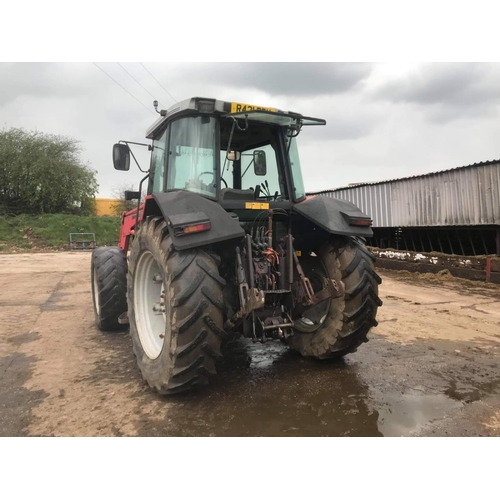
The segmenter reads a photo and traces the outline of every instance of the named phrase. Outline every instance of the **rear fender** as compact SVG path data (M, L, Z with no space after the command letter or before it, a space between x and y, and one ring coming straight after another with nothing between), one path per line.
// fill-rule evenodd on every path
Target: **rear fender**
M191 192L180 190L163 193L154 193L151 198L146 200L146 205L144 211L144 218L152 215L161 214L165 220L174 246L178 250L184 250L244 237L245 232L238 222L217 203ZM203 221L210 221L210 229L200 232L178 235L175 229L180 224L185 225L196 224Z
M328 233L333 234L350 236L369 237L373 236L373 232L371 228L367 226L352 225L352 222L359 220L370 220L369 216L363 213L360 209L350 202L325 196L318 195L307 199L304 201L293 206L293 211L312 222Z

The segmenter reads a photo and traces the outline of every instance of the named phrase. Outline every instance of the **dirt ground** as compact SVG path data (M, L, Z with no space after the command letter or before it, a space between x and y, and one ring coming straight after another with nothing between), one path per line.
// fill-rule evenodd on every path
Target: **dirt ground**
M500 436L500 286L485 286L444 276L429 276L383 271L380 292L384 304L378 314L379 326L370 332L370 341L340 362L321 362L302 358L277 342L264 345L238 340L227 345L219 373L208 387L193 394L167 398L154 395L139 377L127 332L103 335L94 325L90 280L90 253L64 253L0 255L0 436L135 436L396 436L405 435Z

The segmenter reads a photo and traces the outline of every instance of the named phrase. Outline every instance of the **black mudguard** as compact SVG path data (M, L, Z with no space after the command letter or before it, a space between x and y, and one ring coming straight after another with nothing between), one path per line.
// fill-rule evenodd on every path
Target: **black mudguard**
M293 206L293 210L300 215L314 223L322 229L332 234L366 237L374 236L371 227L356 226L348 224L350 219L354 219L358 217L362 219L370 217L353 204L347 201L318 195Z
M217 203L194 193L186 191L173 191L169 192L152 194L154 199L167 223L174 247L178 250L184 250L244 237L245 232L238 221L234 218ZM186 225L199 223L205 220L211 221L211 228L206 231L178 236L173 228L181 222Z

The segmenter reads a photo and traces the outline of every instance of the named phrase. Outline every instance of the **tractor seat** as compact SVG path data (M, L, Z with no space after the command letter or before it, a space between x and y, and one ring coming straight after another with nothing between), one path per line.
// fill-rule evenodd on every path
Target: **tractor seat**
M221 191L221 200L255 200L255 191L252 189L248 189L244 190L229 188L223 188Z

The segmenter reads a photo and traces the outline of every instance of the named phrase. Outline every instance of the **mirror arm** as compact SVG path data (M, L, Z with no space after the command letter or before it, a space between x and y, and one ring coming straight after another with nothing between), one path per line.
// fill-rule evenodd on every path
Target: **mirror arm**
M300 134L302 126L302 124L298 118L294 127L288 127L287 136L289 139L288 147L287 149L287 153L289 153L289 151L291 144L291 139L296 137ZM292 134L288 134L289 131L292 131ZM295 133L293 133L293 130L295 130Z
M246 173L247 172L254 161L254 159L251 160L253 161L251 161L246 169L241 176L241 180L243 178Z
M148 173L149 176L149 170L143 170L140 166L137 160L130 147L129 148L130 152L139 170L143 173Z
M126 145L132 144L137 145L144 146L148 147L148 150L152 150L152 146L150 144L140 143L129 141L119 140L118 143L128 144Z
M233 129L235 124L238 130L240 131L244 131L248 130L248 116L249 115L245 114L245 124L244 128L240 127L235 117L230 117L232 118L234 123L233 125Z
M143 170L140 166L138 162L129 145L129 143L131 144L135 144L139 145L148 146L148 149L150 149L150 145L138 143L136 143L128 141L119 141L119 143L123 143L126 144L132 157L134 160L139 170L143 173L149 172L149 170Z
M234 117L230 117L233 121L233 122L228 142L226 153L226 159L231 147L232 139L235 127L240 131L244 131L248 130L248 116L246 113L245 118L245 124L244 128L239 126L237 119Z
M234 129L236 124L236 120L234 120L232 126L230 134L226 151L226 160L228 157L228 155L231 149L232 137L233 137Z

